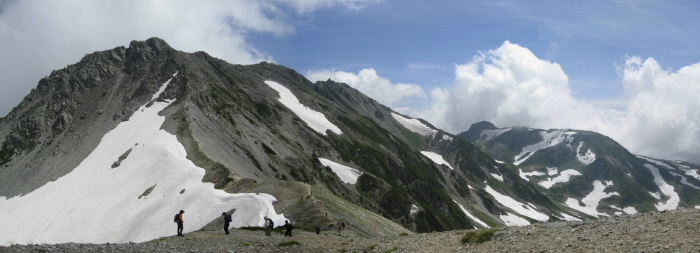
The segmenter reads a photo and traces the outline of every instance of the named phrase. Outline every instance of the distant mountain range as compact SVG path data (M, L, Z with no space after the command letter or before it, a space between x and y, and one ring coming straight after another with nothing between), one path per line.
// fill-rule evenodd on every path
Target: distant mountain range
M207 227L225 211L233 213L234 227L262 226L262 216L269 216L279 225L290 219L297 227L330 229L337 221L345 221L353 231L366 236L383 236L404 233L521 225L563 219L569 220L699 205L696 192L700 184L696 165L634 156L610 138L592 132L569 130L501 129L482 121L458 136L442 131L424 120L407 117L388 108L347 85L331 81L312 83L292 69L265 62L252 65L232 65L203 52L187 53L173 49L163 40L153 38L85 56L80 62L52 72L6 116L0 119L0 197L0 245L35 243L83 242L89 243L143 241L173 234L172 216L181 209L185 210L186 232Z
M500 162L510 164L521 178L530 182L554 201L593 217L626 213L631 214L639 212L673 210L680 206L692 208L700 204L700 177L697 172L700 166L680 161L669 161L633 155L621 145L608 137L595 132L565 129L555 129L545 130L522 127L498 128L489 122L484 121L472 125L469 130L458 135L474 143L482 150Z

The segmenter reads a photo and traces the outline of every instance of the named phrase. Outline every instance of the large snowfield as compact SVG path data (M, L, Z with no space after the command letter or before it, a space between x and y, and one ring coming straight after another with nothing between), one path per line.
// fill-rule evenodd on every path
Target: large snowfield
M325 131L329 130L337 134L342 134L341 130L327 119L324 114L313 110L306 106L300 103L297 97L287 88L276 82L268 80L263 82L278 92L280 97L279 101L287 107L304 121L309 127L323 135L327 135Z
M277 224L284 224L285 217L281 214L276 214L272 202L276 201L275 197L260 193L230 194L214 188L213 184L201 182L206 170L196 166L186 158L186 151L174 135L160 129L166 118L158 113L173 101L156 102L150 107L142 106L130 118L105 135L94 151L72 171L64 176L43 186L28 194L11 198L0 197L0 245L79 242L84 243L109 243L141 242L176 234L176 225L172 219L178 211L184 210L184 232L191 232L199 229L225 212L234 209L232 227L263 226L263 216L271 217ZM112 164L129 149L133 149L119 167L111 168ZM157 98L170 82L169 79L152 98ZM146 197L139 197L152 186L152 191Z

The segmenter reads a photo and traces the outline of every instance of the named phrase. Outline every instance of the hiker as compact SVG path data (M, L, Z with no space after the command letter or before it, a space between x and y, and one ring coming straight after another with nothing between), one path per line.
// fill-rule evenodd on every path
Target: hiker
M222 216L224 216L224 230L226 235L230 234L229 233L228 229L229 225L232 220L231 215L228 215L225 211L224 213L223 211Z
M340 222L338 222L337 225L339 233L341 232L341 227L342 229Z
M315 230L317 235L320 234L320 228L319 227L315 227Z
M286 228L285 237L290 236L288 237L292 237L292 231L293 227L291 223L287 220L285 220L285 225L284 225Z
M271 236L270 235L269 228L268 230L270 223L269 225L269 221L266 215L264 218L264 223L263 228L265 232L266 237L267 236Z
M342 227L344 230L346 226L345 222L341 222Z
M175 218L175 222L176 222L178 227L177 232L177 236L185 236L182 234L183 230L183 224L184 222L182 216L184 214L184 210L180 210L178 214L176 214Z
M266 236L271 236L272 229L274 228L274 223L271 219L266 216L264 217L265 221L264 228Z

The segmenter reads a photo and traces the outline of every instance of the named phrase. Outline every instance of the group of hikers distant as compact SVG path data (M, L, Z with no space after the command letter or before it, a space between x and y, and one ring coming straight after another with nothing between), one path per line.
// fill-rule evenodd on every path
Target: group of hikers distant
M184 224L183 218L184 210L180 210L174 217L174 222L177 223L177 236L185 236L182 234L183 228L183 222ZM274 228L274 222L266 216L264 218L264 223L263 228L267 236L270 236L272 231ZM223 212L222 214L224 221L224 230L226 235L230 234L228 229L230 225L230 222L232 222L232 218L230 214ZM285 237L292 237L292 233L293 225L288 221L290 220L285 220L285 225L282 226L286 228Z
M342 222L340 220L337 224L339 234L341 231L341 229L345 229L346 224L344 223L346 222Z

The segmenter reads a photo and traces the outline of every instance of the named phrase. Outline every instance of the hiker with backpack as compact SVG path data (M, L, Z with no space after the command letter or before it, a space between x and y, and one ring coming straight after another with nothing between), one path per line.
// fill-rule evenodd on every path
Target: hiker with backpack
M264 228L266 236L271 236L272 229L274 228L274 223L271 219L266 216L263 218L265 219Z
M231 215L230 215L223 211L222 216L224 216L224 230L226 235L230 234L229 233L228 229L229 225L232 220Z
M285 225L284 225L286 228L285 237L290 236L288 237L292 237L292 231L293 227L291 223L287 220L285 220Z
M183 224L184 222L182 216L184 214L184 210L180 210L180 212L174 216L174 222L176 222L178 227L177 230L177 236L185 236L182 234L183 228Z

